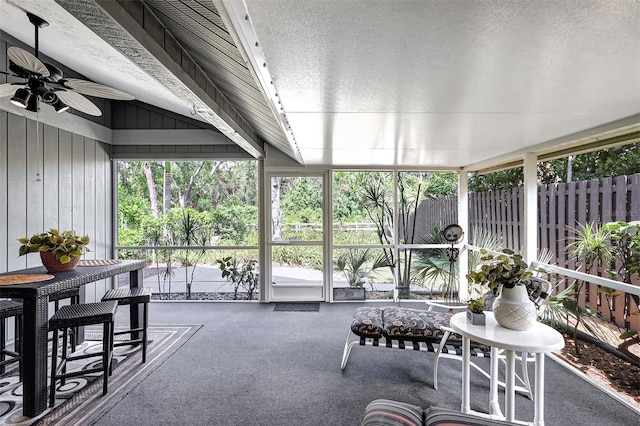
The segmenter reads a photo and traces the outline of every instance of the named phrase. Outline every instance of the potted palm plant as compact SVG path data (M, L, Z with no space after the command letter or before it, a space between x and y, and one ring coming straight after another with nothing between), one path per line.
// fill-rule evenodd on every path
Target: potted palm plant
M481 249L481 265L474 271L469 272L466 276L469 282L488 286L497 296L493 303L493 311L497 323L503 327L518 330L527 330L533 326L537 320L537 312L535 304L530 300L526 286L526 282L533 274L528 265L519 254L504 248L500 253L494 254L485 249Z
M65 231L61 232L55 228L39 234L35 234L30 238L20 238L18 241L22 244L19 249L19 256L25 255L29 253L39 252L43 265L47 268L48 272L60 272L74 269L82 255L90 251L87 246L90 240L88 236L79 236L75 230Z
M349 286L346 288L339 287L333 289L334 300L365 300L366 296L366 292L364 287L368 280L376 270L388 266L388 262L384 253L374 259L374 254L368 249L362 250L350 249L340 254L334 262L334 270L343 274ZM370 283L373 291L373 284Z

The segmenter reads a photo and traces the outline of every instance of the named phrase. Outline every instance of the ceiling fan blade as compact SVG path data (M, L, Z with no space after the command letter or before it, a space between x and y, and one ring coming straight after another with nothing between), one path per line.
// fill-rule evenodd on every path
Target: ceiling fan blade
M135 97L125 92L110 87L85 80L70 78L63 81L65 87L67 87L85 95L117 100L134 100Z
M24 87L23 85L12 83L3 83L5 84L0 84L0 98L8 96L14 94L16 90L22 86Z
M86 98L82 95L78 93L70 91L65 91L61 90L55 92L59 99L70 107L77 110L90 115L97 116L101 116L102 114L101 110L92 102Z
M49 71L45 65L37 58L23 49L12 46L7 49L7 54L10 60L22 68L32 73L47 77L50 75Z

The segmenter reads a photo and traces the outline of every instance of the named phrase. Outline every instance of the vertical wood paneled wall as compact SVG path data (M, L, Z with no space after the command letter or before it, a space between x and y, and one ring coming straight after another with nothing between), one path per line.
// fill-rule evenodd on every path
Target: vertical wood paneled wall
M209 124L205 123L168 111L149 105L134 101L112 102L111 117L112 115L111 128L115 129L210 129L214 131L219 132L216 128Z
M84 259L103 259L112 257L112 171L108 146L96 140L40 123L36 131L36 121L0 110L0 273L41 265L39 257L36 253L18 257L19 243L16 239L54 228L65 230L74 229L82 235L90 235L90 251ZM107 281L85 286L87 302L106 291ZM39 169L42 180L37 182L36 175ZM40 139L40 145L36 141L36 134Z

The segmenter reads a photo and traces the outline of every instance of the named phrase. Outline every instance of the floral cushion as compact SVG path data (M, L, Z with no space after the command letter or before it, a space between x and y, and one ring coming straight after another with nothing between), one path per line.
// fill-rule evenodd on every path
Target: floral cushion
M383 335L384 326L383 325L383 309L371 307L362 307L357 309L357 310L353 317L351 325L351 329L353 333L359 336L376 338L380 339Z
M443 326L448 326L452 314L448 313L405 308L391 307L380 308L370 307L361 307L356 310L351 325L351 331L358 336L378 339L384 336L388 339L393 340L422 341L439 342L444 334ZM451 333L448 339L449 343L461 341L461 336L455 333Z
M448 313L405 308L397 308L393 307L384 309L383 317L384 327L384 336L390 339L408 340L429 341L439 341L446 331L440 327L448 326L452 314ZM461 336L451 332L448 342L461 340Z

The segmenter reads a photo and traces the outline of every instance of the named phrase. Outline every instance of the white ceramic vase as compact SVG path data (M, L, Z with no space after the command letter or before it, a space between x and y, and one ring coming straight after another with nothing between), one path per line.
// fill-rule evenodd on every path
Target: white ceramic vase
M493 302L493 310L495 318L498 324L503 327L515 330L528 330L537 322L537 311L534 303L530 300L525 286L521 285L517 285L512 288L502 287L501 294Z

